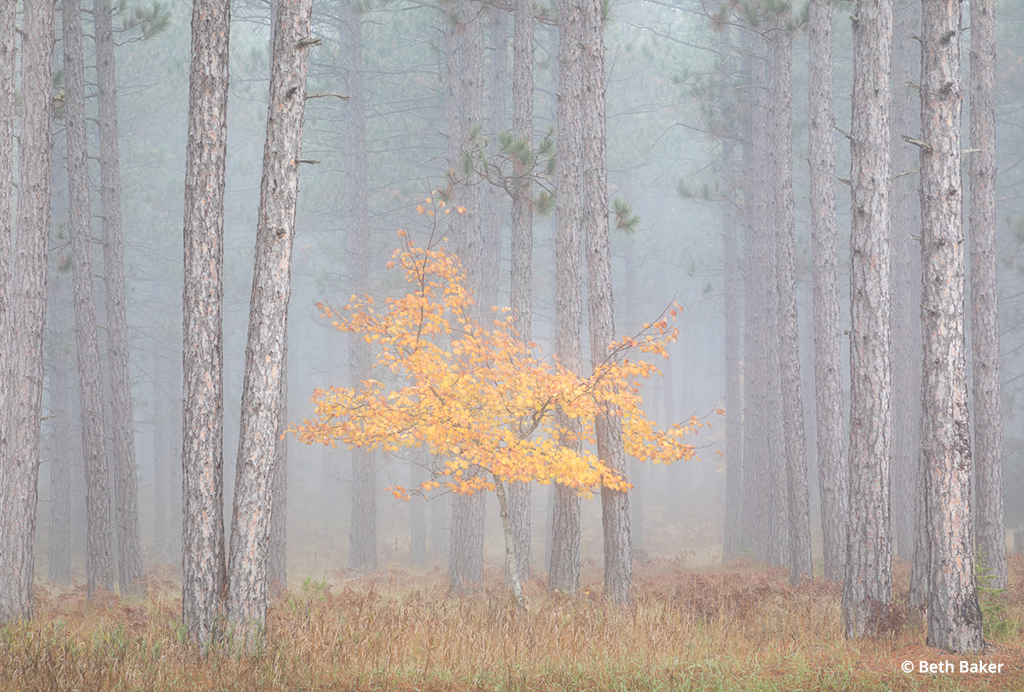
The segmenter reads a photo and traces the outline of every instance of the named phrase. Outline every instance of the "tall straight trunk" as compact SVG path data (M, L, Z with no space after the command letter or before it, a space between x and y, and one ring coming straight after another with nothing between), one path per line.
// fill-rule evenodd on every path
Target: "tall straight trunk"
M843 387L841 367L841 345L835 153L833 135L835 120L833 101L833 7L828 0L811 0L809 20L810 65L809 88L809 126L813 283L815 391L818 472L823 538L824 574L826 579L843 582L847 537L847 470L843 453Z
M996 211L996 167L995 156L996 134L994 96L996 51L995 34L995 4L993 0L975 0L971 2L970 85L970 193L969 236L971 278L971 311L972 390L974 406L974 458L976 478L977 518L977 549L994 588L1007 587L1006 548L1003 496L1001 396L997 278Z
M519 337L528 348L533 339L532 326L533 294L532 260L533 242L533 200L532 183L525 175L527 171L520 158L516 158L514 172L517 177L513 189L512 207L510 304ZM532 0L514 0L513 72L513 132L515 140L521 143L526 150L532 150L534 79L534 21ZM507 488L513 538L515 542L519 576L525 584L530 578L531 529L530 522L531 487L529 483L510 482Z
M347 107L350 117L346 131L347 159L348 214L350 226L348 237L347 263L351 294L362 295L369 293L369 223L365 110L365 100L363 84L362 17L358 2L351 0L345 6L345 21L348 27L349 73L349 101ZM377 533L376 522L378 489L376 479L376 453L362 448L354 448L352 452L353 473L350 534L348 564L350 568L377 570ZM354 383L367 378L372 364L371 346L360 337L354 336L349 339L349 359L350 381Z
M762 220L764 201L759 161L764 139L760 129L764 121L763 74L758 57L763 48L763 43L758 33L741 32L741 46L745 55L743 68L745 88L742 163L745 185L743 189L744 272L743 405L743 461L742 504L744 508L740 530L740 543L737 549L741 556L765 558L766 513L761 501L761 491L766 475L763 461L767 447L765 402L763 401L766 378L765 368L766 320L763 237Z
M55 30L53 4L45 0L25 0L23 21L21 110L23 127L19 143L18 232L13 251L9 325L12 343L6 376L8 436L5 447L0 447L0 624L33 618L32 595L38 472L40 460L40 422L42 417L43 351L46 312L47 262L50 213L50 181L52 134L52 62ZM4 65L5 83L8 67Z
M112 424L112 452L114 479L119 586L122 594L139 595L144 592L145 567L139 527L137 482L126 306L124 254L120 197L121 192L115 62L110 0L95 0L93 8L97 62L101 184L101 199L104 245L104 266Z
M12 399L13 382L9 379L13 352L11 269L13 265L12 247L13 235L12 218L15 96L16 92L15 68L16 2L7 2L0 5L0 482L7 466L10 429L10 403ZM7 544L0 542L0 550Z
M607 189L606 91L605 86L603 3L599 0L584 0L582 4L580 40L582 45L581 57L582 159L583 178L580 192L588 281L587 290L592 364L595 368L607 358L609 345L615 338ZM632 559L629 514L629 493L601 487L605 567L605 591L616 604L630 601L632 585ZM621 422L615 410L609 409L595 421L597 456L613 471L625 477L627 472Z
M873 635L882 622L891 599L892 581L890 518L890 365L888 332L890 317L888 223L889 209L890 132L889 128L892 19L892 0L857 2L857 20L854 24L854 73L851 154L852 227L851 232L851 412L849 458L849 525L847 559L842 605L846 637Z
M270 554L271 516L277 509L273 503L282 413L286 393L287 323L291 288L290 267L294 237L311 22L311 0L276 3L269 100L259 209L240 422L240 436L231 528L227 621L244 647L254 649L260 643L265 622L268 590L267 568Z
M84 64L80 0L62 0L62 40L64 51L65 97L67 120L67 163L69 183L69 222L72 251L76 335L82 422L82 439L85 458L88 516L87 582L90 596L101 586L112 593L114 586L114 565L110 542L110 503L108 462L105 445L103 406L103 387L101 375L93 263L84 83Z
M890 280L891 300L890 341L900 346L891 352L892 380L891 418L892 493L894 497L913 498L913 501L892 503L892 524L897 556L904 559L912 559L915 543L923 534L923 524L917 526L915 521L916 483L919 468L920 374L920 249L915 238L920 236L919 200L916 149L900 137L920 132L918 113L920 101L916 88L920 63L919 42L910 37L916 33L919 3L914 0L904 0L893 5L891 130L892 134L890 210ZM922 604L926 588L918 577L925 572L916 565L912 567L911 605ZM915 604L916 594L920 594L921 602Z
M278 409L277 432L274 449L275 461L271 492L271 508L268 563L267 580L270 596L276 596L287 589L287 518L288 464L288 440L285 434L289 424L288 405L288 363L287 348L282 364L280 403Z
M747 508L743 506L743 381L741 354L742 300L743 279L740 267L739 228L737 189L735 178L735 147L732 141L725 141L723 150L722 169L724 197L722 206L723 250L725 269L724 304L725 321L724 338L724 349L726 376L726 498L723 555L723 561L727 562L739 557L742 544L742 527Z
M230 0L197 0L193 1L188 134L184 213L184 243L182 453L183 479L183 541L182 560L183 618L189 640L204 648L217 636L227 590L223 518L223 356L222 351L224 198L226 149L226 115L229 75L228 57L230 13Z
M55 584L65 584L71 581L71 532L72 522L71 473L72 451L69 439L72 433L70 423L70 389L72 385L70 367L72 356L70 328L72 324L70 278L66 273L71 259L63 252L54 252L55 248L67 241L59 232L59 226L55 223L51 235L51 249L49 295L50 318L47 352L48 389L51 421L49 528L47 557L48 567L47 578Z
M558 362L570 372L580 373L582 365L582 216L581 190L583 172L582 149L583 134L581 45L582 39L582 15L578 0L560 3L558 30L557 158L556 183L558 191L556 206L555 338L554 349ZM553 490L552 539L548 589L572 594L579 590L580 530L580 499L575 491L563 485L556 485ZM557 420L570 434L563 442L574 454L582 454L578 424L559 412Z
M778 18L779 26L772 37L770 54L772 118L773 170L774 227L776 231L779 304L778 316L780 377L784 416L786 421L784 438L789 550L790 582L795 585L813 577L810 532L809 493L799 354L799 331L796 296L794 195L793 191L792 102L792 36L786 24L790 16L786 13Z
M468 171L463 164L463 152L468 151L475 131L483 123L483 16L479 6L467 0L459 0L449 5L444 25L446 70L445 81L445 106L448 141L447 149L452 201L466 210L463 214L451 216L450 235L455 253L461 260L469 290L480 298L483 291L483 235L484 215L480 179L473 166ZM483 555L484 495L479 493L470 496L456 494L451 500L452 518L450 529L449 574L453 592L463 592L480 583L483 576ZM471 316L479 322L483 314L479 302L470 308Z
M493 5L490 9L490 35L488 105L488 130L491 134L488 148L491 155L498 154L498 134L506 130L507 55L508 45L507 10ZM484 191L483 266L483 283L478 301L486 311L497 304L500 273L502 240L505 212L505 190L489 184Z
M960 124L962 101L960 45L961 9L957 0L922 0L921 144L920 148L923 290L922 302L923 366L921 433L929 555L928 619L928 645L959 653L979 652L983 646L982 617L977 598L970 495L971 459L964 325L964 284Z

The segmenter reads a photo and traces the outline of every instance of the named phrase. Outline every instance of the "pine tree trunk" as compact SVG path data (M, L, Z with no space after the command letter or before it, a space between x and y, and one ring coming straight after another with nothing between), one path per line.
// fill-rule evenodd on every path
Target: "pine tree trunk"
M922 326L924 353L921 433L929 549L928 645L960 653L979 652L983 646L982 617L977 598L970 496L971 458L964 325L964 284L960 118L962 103L960 44L960 3L954 0L923 0L922 5L921 149L920 153L923 275Z
M842 606L847 638L873 635L884 620L891 599L892 581L890 518L890 403L891 389L888 327L890 320L888 223L889 203L890 133L889 129L892 2L863 1L857 3L857 19L854 25L854 74L851 154L852 227L851 234L851 413L849 459L849 536Z
M193 4L188 138L184 203L183 396L182 404L183 528L182 572L183 618L188 638L198 646L206 648L217 635L227 590L223 517L223 367L222 338L223 288L223 243L227 100L229 76L228 55L230 7L229 0L195 0Z
M70 404L71 375L69 371L72 360L71 335L69 331L72 324L70 277L66 276L70 259L65 253L51 252L49 290L48 300L50 313L47 355L48 389L51 414L51 438L48 558L47 579L57 585L71 582L71 532L72 522L71 487ZM67 241L58 235L58 224L52 224L51 249ZM58 170L55 155L53 170Z
M54 37L53 3L45 0L26 0L23 19L21 112L23 125L19 150L18 234L13 250L10 306L11 358L6 375L8 437L5 446L0 446L0 555L0 624L33 618L32 590L43 383L43 350L46 310L47 270L50 211L50 181L52 134L52 64ZM5 83L9 68L4 65Z
M348 28L349 72L349 99L347 107L350 117L346 132L349 230L347 260L351 294L364 295L370 292L369 271L370 259L365 107L365 98L363 85L362 18L357 2L351 1L346 4L345 19ZM362 448L352 449L353 478L351 501L351 520L348 564L350 568L374 571L377 567L377 500L380 489L376 481L376 453ZM358 336L349 336L349 359L350 381L354 383L367 378L372 364L371 346Z
M282 364L280 404L278 410L277 435L274 452L275 460L272 488L269 547L267 581L270 597L275 596L287 590L287 517L288 495L288 439L285 434L289 424L288 407L288 360L286 351Z
M843 439L843 413L844 397L842 380L837 217L833 90L833 9L828 0L812 0L810 4L809 33L810 70L809 85L809 127L812 242L817 454L823 536L824 577L842 583L846 558L848 489Z
M779 302L779 355L781 388L784 416L786 421L784 438L789 550L790 582L795 585L813 577L811 551L808 477L800 370L799 331L796 296L795 231L792 160L792 36L784 26L789 13L778 18L782 27L772 36L770 68L772 89L769 97L773 105L772 138L774 159L773 172L774 225L776 234Z
M10 425L11 403L13 399L13 382L10 378L13 359L12 298L13 236L12 215L14 151L15 82L15 27L17 2L0 3L0 482L7 466L10 452L7 445L12 431ZM0 551L6 550L8 545L2 534L4 525L0 524ZM0 582L6 590L9 585L0 576ZM0 618L6 618L5 611L0 611ZM0 564L7 565L0 556Z
M971 313L972 389L974 409L974 458L976 478L977 518L977 549L994 588L1005 588L1008 584L1007 577L1003 493L1000 351L997 283L996 206L996 167L995 156L996 134L994 97L996 49L995 36L995 3L991 0L975 0L971 2L970 87L970 196L969 235L971 280Z
M95 0L93 8L97 62L101 184L101 199L103 226L109 373L112 408L112 452L116 509L117 546L120 590L122 594L141 595L145 590L145 567L139 527L137 481L126 306L124 254L120 197L121 192L115 62L110 0Z
M506 10L497 6L492 6L489 13L490 31L488 106L489 153L492 157L498 153L498 134L506 130L505 115L506 105L508 35ZM483 267L481 292L478 301L486 313L498 303L498 294L501 265L502 238L505 215L505 191L496 185L487 185L484 191Z
M468 0L459 0L448 6L444 24L445 56L446 63L445 86L446 125L448 137L448 158L451 201L465 209L464 214L451 216L449 232L455 254L460 258L469 290L481 297L483 288L483 228L484 218L480 180L474 168L467 171L463 165L464 155L472 145L471 140L475 129L483 123L483 17L479 7ZM452 496L449 557L449 572L452 592L461 593L480 583L483 575L483 547L484 497L480 493L470 496L458 494ZM482 315L480 303L470 308L471 317L479 322Z
M276 510L273 500L282 408L284 407L288 308L291 290L290 267L294 237L309 47L312 0L276 3L270 89L255 256L240 423L240 436L231 530L227 619L239 644L252 651L260 644L265 621L268 589L267 568L270 551L271 516Z
M522 177L515 182L512 204L511 253L511 280L510 303L515 321L514 325L522 341L528 346L533 339L532 326L533 294L532 258L533 244L533 200L532 183L528 178ZM534 81L534 21L532 0L514 0L513 77L513 137L527 150L532 150ZM516 545L519 574L524 584L530 580L531 527L530 523L531 487L529 483L510 482L508 491L513 537ZM517 156L514 169L515 176L523 176L528 171Z
M582 206L581 202L583 117L582 108L582 25L581 7L578 1L563 4L559 11L558 40L559 86L557 104L557 182L555 251L556 255L554 349L559 364L573 373L580 373L582 365ZM548 590L574 594L579 590L580 500L575 490L556 484L553 488L552 540ZM558 412L556 421L569 432L570 438L562 442L576 454L583 452L577 437L580 430L577 423Z
M99 586L113 593L114 565L110 542L110 500L108 462L105 445L103 401L93 263L84 83L84 66L81 12L79 0L63 0L62 39L64 50L65 96L67 119L67 163L69 182L69 222L73 261L75 325L82 421L82 437L86 471L88 518L87 581L90 596Z

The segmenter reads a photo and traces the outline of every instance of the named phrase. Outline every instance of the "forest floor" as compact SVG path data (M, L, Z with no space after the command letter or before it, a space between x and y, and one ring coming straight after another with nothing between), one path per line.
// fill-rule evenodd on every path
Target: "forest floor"
M0 691L54 690L425 690L1024 690L1024 556L1011 556L1011 588L982 594L989 644L981 656L957 656L924 646L926 632L920 617L907 611L906 565L898 565L893 614L885 636L851 642L843 637L839 585L819 579L793 589L783 571L748 562L724 568L691 568L680 558L637 563L634 603L619 609L603 598L599 571L591 564L577 598L547 594L541 579L527 585L528 610L518 612L510 603L499 571L488 569L483 589L463 597L449 596L441 569L417 572L397 568L370 575L341 570L303 581L271 603L263 651L255 656L235 655L224 641L201 656L185 645L180 615L180 577L169 566L153 573L146 599L85 598L84 587L60 590L37 586L34 622L0 627ZM986 672L969 672L981 660ZM930 663L934 672L919 672Z

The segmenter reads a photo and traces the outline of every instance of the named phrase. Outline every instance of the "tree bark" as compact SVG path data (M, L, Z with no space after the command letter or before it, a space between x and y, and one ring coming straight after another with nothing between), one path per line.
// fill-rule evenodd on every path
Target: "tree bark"
M490 6L490 46L488 104L488 129L491 134L488 148L492 156L498 152L498 134L505 131L506 125L505 113L506 106L508 34L506 10L498 6ZM485 187L483 247L483 282L479 299L484 310L489 312L492 306L497 305L501 262L502 239L505 214L504 204L506 193L499 186L489 185Z
M473 138L483 119L483 18L479 6L468 0L459 0L450 5L444 27L446 69L445 82L445 103L451 197L454 202L465 209L464 213L451 215L450 230L452 244L465 272L467 286L479 299L483 289L483 212L480 179L473 166L464 166L464 155L474 145ZM452 499L452 519L450 528L449 571L452 592L464 592L481 583L483 574L483 550L484 496L480 493L470 496L455 494ZM479 322L482 315L479 304L470 307L471 316Z
M922 2L921 148L920 152L923 278L922 325L924 347L921 433L929 549L928 645L959 653L979 652L983 646L982 617L977 598L970 502L971 460L964 326L964 286L960 125L962 100L960 48L960 3L955 0L926 0Z
M889 128L892 15L892 0L877 1L863 0L857 3L857 16L854 25L854 73L851 154L852 227L851 232L851 410L849 460L849 534L842 606L846 637L872 636L883 625L891 599L892 581L890 522L890 403L891 389L888 327L890 318L888 225L889 221L889 198L890 132Z
M13 398L13 382L10 378L13 358L12 299L13 236L12 215L14 151L14 126L16 83L15 76L15 29L17 3L7 2L0 5L0 482L9 464L9 449L11 402ZM7 544L3 536L4 527L0 524L0 550L6 550ZM0 485L0 519L4 518L2 510L6 498ZM5 589L9 586L0 579ZM0 564L5 564L2 555Z
M311 18L311 0L276 3L270 91L250 311L240 423L240 436L231 531L227 618L238 644L251 651L261 643L266 613L271 517L277 508L272 505L284 396L286 392L287 322L291 288L290 275L301 152Z
M810 4L809 29L810 74L809 79L809 127L812 243L817 455L823 536L824 577L842 583L846 556L848 491L843 439L844 428L842 419L844 400L841 366L841 346L835 154L833 139L835 120L833 101L833 9L828 0L812 0Z
M349 101L347 106L350 116L346 132L347 156L348 208L350 227L348 238L347 264L351 294L364 295L370 291L369 272L370 259L365 106L363 82L362 18L358 2L352 0L345 5L345 20L349 30L348 44L349 56ZM354 448L352 452L353 474L348 566L353 569L377 570L377 529L376 524L378 489L376 479L376 453L362 448ZM362 338L353 335L349 339L349 360L350 379L353 384L367 377L372 364L372 349Z
M500 510L505 546L506 568L510 587L517 606L521 609L525 608L525 599L523 594L516 556L515 542L513 536L507 496L504 484L500 477L494 476L493 479Z
M974 406L974 458L976 478L977 518L977 550L993 588L1005 588L1008 584L1007 577L1003 493L1000 350L997 280L996 164L995 159L996 131L994 98L996 53L995 32L995 3L991 0L975 0L970 4L971 32L970 55L970 187L969 239L971 280L971 311L972 391Z
M533 294L532 258L533 244L533 200L532 183L525 175L527 171L521 159L517 157L514 169L516 179L512 204L511 257L511 280L510 303L519 337L528 348L533 339L532 326ZM534 81L534 20L532 0L514 0L513 76L513 136L527 151L532 151ZM513 537L516 545L519 576L525 584L530 578L531 527L530 522L531 487L529 483L510 482L508 491Z
M285 434L289 424L288 411L288 364L287 349L282 364L280 405L278 409L277 436L274 449L275 461L272 488L269 546L267 581L270 597L275 596L287 590L287 523L288 477L288 440Z
M784 438L789 550L790 582L795 585L813 577L810 531L809 493L799 351L799 331L796 296L794 195L793 191L792 102L792 35L786 25L790 18L788 11L777 18L779 26L772 37L770 66L772 87L770 97L773 107L773 191L779 302L779 364L784 416L786 421Z
M145 568L139 526L136 464L126 305L124 254L120 197L121 192L115 62L110 0L95 0L93 7L98 85L98 105L100 144L101 193L104 245L104 266L112 424L112 451L116 508L117 547L120 589L122 594L141 595L145 590Z
M64 50L65 108L67 116L67 163L69 182L69 222L73 261L74 305L82 421L82 437L86 472L88 519L87 582L90 597L99 586L113 593L114 565L110 542L110 502L108 462L105 445L103 406L103 387L101 374L93 263L84 82L84 58L80 1L62 0L62 41Z
M223 240L230 7L230 0L197 0L193 3L188 136L184 206L183 387L182 415L183 517L183 617L188 638L198 646L206 648L217 636L227 590L223 518L223 367L222 338L223 288Z
M13 252L10 304L11 359L6 373L8 437L0 455L0 624L33 618L32 596L37 488L40 454L40 422L42 417L43 351L46 311L47 259L50 213L50 178L52 135L52 62L55 30L53 3L43 0L26 0L24 7L21 108L23 126L19 145L18 233ZM9 67L3 66L6 83Z
M582 214L581 190L583 171L582 150L583 124L582 101L582 9L578 0L560 4L558 24L557 156L556 183L557 188L555 253L556 257L554 347L556 357L561 366L574 373L581 373L582 349ZM576 492L567 486L555 485L553 489L552 540L548 586L549 590L573 594L579 590L580 500ZM569 436L562 442L576 454L582 453L579 424L559 412L557 416L558 425L566 430Z

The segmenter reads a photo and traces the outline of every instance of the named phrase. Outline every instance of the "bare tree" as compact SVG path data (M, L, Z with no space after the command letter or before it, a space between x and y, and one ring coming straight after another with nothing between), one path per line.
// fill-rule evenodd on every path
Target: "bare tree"
M12 341L2 387L8 394L0 399L8 408L0 413L9 426L6 440L0 440L0 624L33 617L32 589L43 382L43 347L46 315L47 261L50 214L50 178L53 110L52 73L54 38L54 4L46 0L25 0L21 63L22 73L21 106L22 124L19 152L18 232L11 263L6 255L0 255L0 264L13 267L10 288L10 316L7 325ZM8 58L13 59L13 41L6 34L14 31L13 7L2 14L0 81L4 100L0 120L7 121L8 109L13 103L13 82ZM0 253L9 251L0 244Z
M104 432L103 397L94 280L90 203L84 81L84 57L80 0L63 0L62 24L65 82L65 108L67 116L67 163L69 183L69 224L72 249L76 340L82 422L82 440L85 459L88 517L87 583L90 596L100 587L113 592L114 565L110 541L110 509L109 474Z
M130 375L121 204L120 158L118 138L118 118L115 62L110 0L95 0L93 7L98 84L99 146L101 178L101 199L104 245L104 265L109 373L112 408L112 445L120 593L138 595L144 591L145 568L140 537L131 381Z
M349 234L348 232L347 269L352 294L363 295L370 291L369 210L368 206L365 101L363 84L362 17L359 2L352 0L345 4L344 17L348 30L349 67L348 72L349 99L348 104L349 119L346 131ZM350 568L377 569L377 531L376 524L378 489L376 479L376 454L370 450L355 447L352 451L353 475L351 505L351 521L348 564ZM354 383L367 377L372 363L372 353L369 343L353 335L349 340L349 359L350 379Z
M1002 439L1000 361L997 278L996 213L996 168L995 155L996 133L994 97L996 52L995 33L995 3L991 0L973 0L970 4L971 31L970 56L970 196L969 237L971 282L971 315L972 389L974 409L974 453L977 507L977 549L995 588L1007 587L1006 548L1003 498Z
M230 0L197 0L193 1L188 134L184 204L183 389L182 411L183 523L182 570L183 618L189 640L205 648L217 635L227 586L223 518L223 364L222 341L223 290L223 240L226 140L226 113L229 77L228 58L230 14Z
M923 292L921 307L923 351L922 414L921 432L929 558L927 612L928 645L954 652L979 652L983 646L982 617L977 598L970 499L971 459L964 325L964 284L960 123L962 102L960 46L961 10L958 0L922 0L921 138L920 143Z
M227 619L241 645L251 650L260 643L266 616L267 590L267 567L270 551L271 515L278 509L272 504L285 384L288 306L291 292L290 272L295 223L309 47L315 42L310 39L311 0L275 3L271 80L249 321L231 538L227 608Z
M888 224L889 202L890 132L889 126L892 0L858 2L854 33L854 72L851 150L852 227L851 232L851 412L849 458L849 534L842 607L847 637L858 637L874 634L891 600L892 581L890 519L890 402L891 390L888 328L890 317Z
M818 468L823 538L824 578L842 582L844 575L847 535L847 470L843 453L843 385L841 367L841 347L835 153L833 139L835 120L833 101L833 7L828 0L811 0L809 19L810 74L809 79L809 126L813 283L815 390Z

